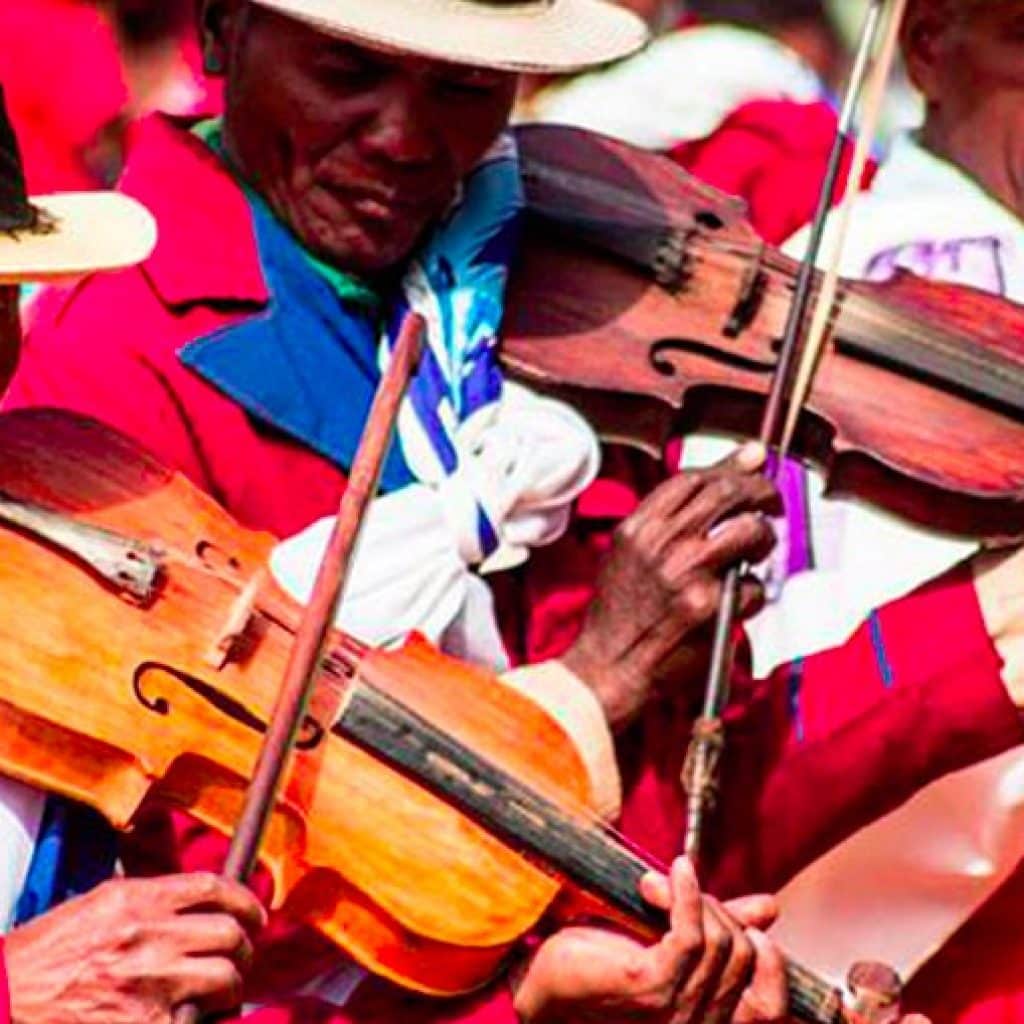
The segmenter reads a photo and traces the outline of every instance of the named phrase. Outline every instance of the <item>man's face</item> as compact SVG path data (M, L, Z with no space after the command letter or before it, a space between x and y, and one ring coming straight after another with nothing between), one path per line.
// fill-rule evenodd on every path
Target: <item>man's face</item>
M231 159L308 249L342 269L366 276L389 271L408 257L429 225L446 211L457 193L458 184L487 151L507 123L516 89L515 75L378 52L321 34L300 22L239 0L207 0L205 7L206 46L223 64L227 76L225 138Z
M950 0L930 21L928 12L918 15L912 11L905 45L912 76L924 92L929 107L924 140L933 150L965 169L994 195L1024 217L1024 0ZM922 10L935 0L920 0L918 8Z
M19 291L18 286L0 285L0 395L5 391L17 367L20 352L21 334L18 305Z

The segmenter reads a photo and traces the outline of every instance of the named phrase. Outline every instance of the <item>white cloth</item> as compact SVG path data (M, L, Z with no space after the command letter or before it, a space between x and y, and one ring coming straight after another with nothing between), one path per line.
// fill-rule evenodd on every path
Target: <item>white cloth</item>
M477 548L476 505L486 507L503 543L484 569L508 567L526 558L529 548L551 543L566 530L573 500L596 478L601 453L590 427L563 403L544 398L507 381L498 417L466 421L458 431L459 469L434 487L419 483L377 499L370 507L337 624L372 645L387 646L400 642L412 629L420 631L453 653L500 668L506 663L486 585L472 571L471 560ZM271 571L282 586L301 602L308 598L333 521L325 518L277 546L271 558Z
M0 778L0 933L6 933L12 925L16 906L26 879L45 805L46 795L40 791L7 778Z
M934 784L904 807L865 830L806 870L781 892L782 916L775 934L788 949L841 981L852 961L866 957L885 959L908 978L1006 878L1024 854L1024 754L1014 751ZM882 280L900 266L931 278L968 284L1024 301L1024 224L958 170L927 152L910 136L899 140L868 193L858 199L844 256L845 274ZM753 624L751 634L760 669L840 642L873 607L902 595L968 556L977 545L928 532L852 502L822 499L820 479L811 484L811 517L823 567L786 582L780 598ZM795 238L789 247L797 255L806 244L806 234Z
M597 131L644 148L662 150L685 140L701 140L712 134L735 108L754 100L788 99L808 103L822 98L824 88L815 74L794 52L768 35L732 26L710 25L666 33L633 58L550 87L528 102L523 119L570 125Z

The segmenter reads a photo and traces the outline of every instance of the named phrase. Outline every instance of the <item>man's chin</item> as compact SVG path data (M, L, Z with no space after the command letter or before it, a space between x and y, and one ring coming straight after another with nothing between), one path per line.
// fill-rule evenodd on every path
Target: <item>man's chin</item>
M401 271L415 251L420 235L411 235L406 232L386 232L378 230L346 232L344 236L326 237L320 232L299 237L303 245L319 259L345 272L368 278L392 275Z

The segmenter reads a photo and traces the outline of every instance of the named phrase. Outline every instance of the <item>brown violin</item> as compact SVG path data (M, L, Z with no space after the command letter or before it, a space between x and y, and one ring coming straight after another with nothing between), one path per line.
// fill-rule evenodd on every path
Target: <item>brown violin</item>
M0 773L90 804L123 829L147 800L185 809L215 829L230 834L274 705L282 672L302 610L275 585L265 569L273 537L243 529L210 499L115 431L72 414L32 409L0 416L0 555L5 613L0 619ZM638 883L650 865L620 842L589 809L589 780L578 753L559 725L537 706L486 672L454 661L417 638L393 654L372 650L334 631L266 836L261 857L274 876L276 902L294 919L316 927L369 969L418 991L447 995L475 988L499 971L511 947L551 910L563 920L585 913L628 926L641 935L659 934L667 922L639 896ZM796 964L789 965L792 1014L809 1024L850 1024L857 1019L833 988Z
M509 372L578 406L605 437L659 453L668 437L707 430L755 437L771 385L798 270L796 262L757 239L741 203L696 181L667 159L594 134L565 128L534 126L518 129L529 211L522 255L514 276L501 351ZM974 535L1024 534L1024 308L972 289L936 284L903 274L888 283L844 282L837 297L825 349L795 437L794 452L823 468L830 492L857 496L933 528Z

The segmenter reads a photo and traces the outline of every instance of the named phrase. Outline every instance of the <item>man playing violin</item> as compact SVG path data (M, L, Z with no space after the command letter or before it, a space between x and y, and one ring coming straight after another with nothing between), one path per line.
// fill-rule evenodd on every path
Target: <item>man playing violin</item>
M616 813L620 784L609 727L617 729L626 785L624 820L631 834L667 861L676 854L682 827L678 775L691 710L659 688L665 674L684 692L702 658L699 628L712 616L725 567L761 556L772 541L761 517L775 499L755 473L764 455L755 449L722 468L670 480L639 501L661 473L649 465L644 487L611 456L599 481L595 442L573 411L501 381L492 356L521 201L514 148L503 134L519 71L576 69L626 53L644 39L637 21L594 0L419 2L400 0L205 0L201 22L208 69L227 77L226 117L189 128L158 119L142 124L122 188L146 202L160 222L161 244L141 268L41 297L7 407L46 403L93 415L132 435L216 497L245 524L291 537L272 567L300 597L323 536L318 520L335 508L395 322L406 308L422 309L432 326L427 367L413 388L345 608L361 636L383 644L416 627L464 656L501 666L506 657L545 663L509 679L552 708L585 751L604 810ZM748 682L737 725L760 760L757 772L731 777L723 797L737 830L708 863L720 892L742 892L754 879L773 886L840 835L897 802L933 775L1003 750L1020 739L1019 719L996 672L990 638L980 628L967 636L955 672L899 655L899 699L870 694L871 729L851 729L870 715L836 714L799 737L768 737L766 725L787 721L787 681ZM291 996L290 1005L263 1010L266 1020L677 1020L780 1016L779 971L771 949L733 919L764 924L763 904L694 920L692 875L682 865L651 897L675 909L675 926L661 945L645 950L611 933L570 929L543 942L514 987L442 1007L400 994L341 965L336 950L273 920L257 950L259 997ZM166 820L141 821L124 854L130 867L147 871L219 866L225 844L187 820L176 819L170 849ZM913 757L884 792L876 785L894 765L875 766L846 738L916 734ZM871 657L871 630L866 626L854 647L815 660L817 673L854 679ZM885 622L927 616L936 594L925 592L882 611ZM976 610L974 587L966 577L949 582L941 597ZM490 568L503 634L495 626L491 592L469 565ZM756 609L761 590L748 580L743 610ZM828 749L832 733L845 737L838 757ZM612 542L608 525L630 514ZM837 780L823 793L819 772Z
M0 899L5 929L13 917L14 927L0 948L0 1019L15 1024L131 1024L169 1020L173 1007L190 1001L210 1013L238 1003L244 971L252 965L254 936L266 922L265 912L249 890L207 873L110 880L81 896L113 865L101 821L84 809L44 795L0 777L0 835L5 869ZM772 902L764 899L703 907L693 870L681 861L667 878L652 875L646 884L649 901L672 912L672 924L662 942L647 950L624 938L585 928L570 929L543 946L518 984L518 1004L525 1019L541 1020L570 1011L576 1020L591 1012L613 1020L618 1007L684 1022L711 1010L741 1020L775 1020L785 1005L780 957L754 926L771 920ZM4 385L16 365L20 340L17 281L55 280L140 261L154 249L153 221L139 204L125 197L49 197L34 204L27 199L15 140L4 115L0 122L0 281L0 348L5 360ZM693 582L714 571L715 559L766 548L771 532L761 519L749 517L743 534L702 546L710 569L693 559ZM734 507L768 507L772 489L752 474L756 459L721 475L734 483ZM88 224L101 220L106 234L99 239ZM39 833L34 857L29 839Z

